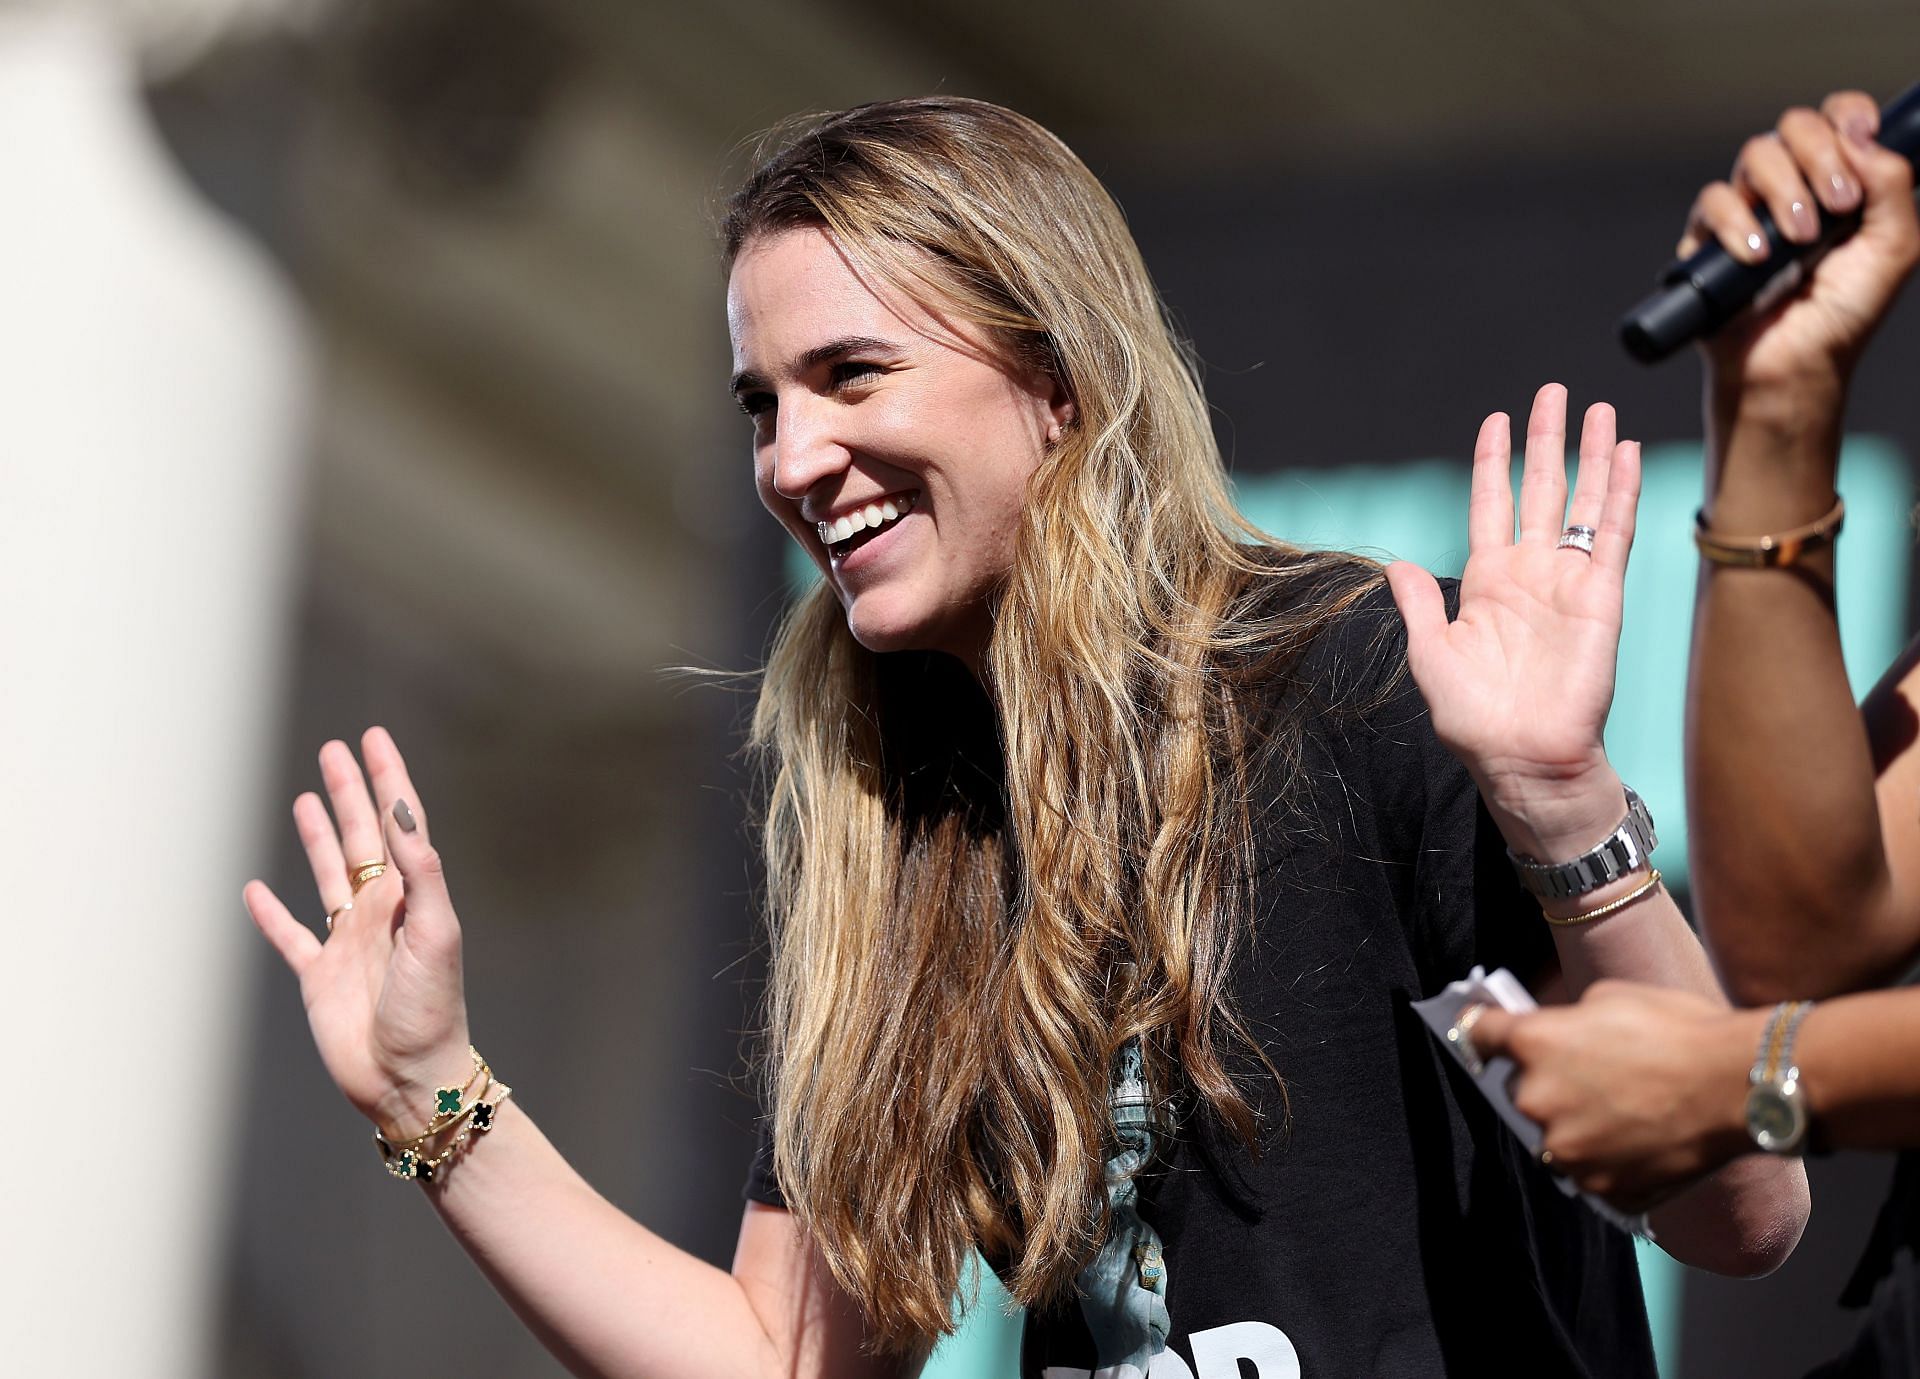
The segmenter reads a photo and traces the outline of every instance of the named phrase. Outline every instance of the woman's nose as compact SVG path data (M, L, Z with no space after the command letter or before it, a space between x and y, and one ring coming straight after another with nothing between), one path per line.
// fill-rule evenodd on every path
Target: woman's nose
M800 399L780 406L771 443L773 487L784 497L797 501L823 479L846 469L851 453L831 427L831 411L810 400Z

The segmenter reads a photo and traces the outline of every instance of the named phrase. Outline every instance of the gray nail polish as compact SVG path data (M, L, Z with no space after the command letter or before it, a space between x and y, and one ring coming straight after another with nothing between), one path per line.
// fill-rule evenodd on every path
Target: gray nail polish
M411 834L417 830L417 822L410 808L404 798L395 801L391 812L396 822L406 833Z

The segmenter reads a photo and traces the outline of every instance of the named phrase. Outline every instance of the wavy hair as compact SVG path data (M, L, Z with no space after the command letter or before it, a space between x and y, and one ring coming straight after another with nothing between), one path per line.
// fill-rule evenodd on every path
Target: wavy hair
M789 127L730 202L722 230L728 265L757 237L821 225L862 270L984 328L1010 368L1044 371L1074 402L1074 421L1033 474L1011 571L998 597L980 685L959 663L932 653L873 654L854 642L832 589L817 586L787 616L771 651L750 736L766 770L765 847L771 944L766 1061L778 1181L843 1286L863 1304L878 1345L907 1348L951 1329L953 1296L975 1245L999 1264L1013 1298L1031 1307L1060 1300L1107 1230L1104 1172L1110 1058L1126 1039L1142 1036L1153 1086L1198 1105L1250 1146L1260 1119L1229 1067L1234 1042L1266 1064L1227 999L1230 963L1250 924L1253 757L1296 763L1305 708L1251 717L1253 681L1271 676L1380 580L1372 562L1286 546L1250 527L1234 508L1192 355L1173 327L1115 202L1064 143L1029 119L982 101L937 97L867 105Z

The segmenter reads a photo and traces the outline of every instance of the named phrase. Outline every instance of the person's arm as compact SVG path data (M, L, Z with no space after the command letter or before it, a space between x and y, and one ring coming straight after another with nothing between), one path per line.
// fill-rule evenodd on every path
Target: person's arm
M641 1379L801 1379L903 1379L919 1370L920 1357L883 1359L861 1353L867 1332L858 1309L834 1282L816 1250L783 1209L748 1206L732 1272L720 1270L645 1229L603 1198L572 1170L515 1101L504 1101L493 1122L424 1188L453 1234L527 1326L576 1374ZM253 919L299 979L315 1042L330 1075L351 1103L391 1138L428 1123L436 1086L462 1086L472 1073L461 974L461 934L420 802L398 751L384 730L372 729L362 739L373 791L345 744L330 742L320 755L334 816L311 794L296 801L295 817L323 900L335 913L324 943L260 882L250 883L245 898ZM349 868L384 856L394 868L352 893Z
M862 1317L789 1212L757 1203L747 1204L730 1273L681 1250L627 1216L577 1175L527 1116L508 1102L480 1148L428 1192L450 1231L528 1328L576 1375L665 1379L720 1376L904 1379L918 1371L922 1357L885 1357L863 1353L866 1330Z
M1583 424L1578 475L1570 505L1565 477L1566 395L1557 384L1538 393L1528 427L1516 540L1507 418L1489 417L1476 446L1469 518L1469 559L1462 578L1459 616L1449 623L1440 590L1430 574L1404 561L1389 567L1388 577L1407 629L1409 665L1430 709L1436 736L1467 766L1505 840L1518 853L1549 863L1578 857L1610 834L1626 810L1621 782L1606 757L1600 734L1611 702L1624 577L1639 491L1638 445L1616 442L1612 408L1592 407ZM1653 1223L1662 1246L1682 1261L1723 1273L1752 1274L1775 1267L1796 1243L1809 1209L1804 1174L1797 1163L1775 1160L1731 1165L1667 1207ZM1574 995L1602 978L1627 978L1724 1001L1702 949L1664 888L1655 887L1621 910L1593 923L1553 926L1553 936L1565 981ZM1649 878L1642 870L1574 900L1547 902L1547 912L1563 919L1624 898ZM1558 547L1563 521L1596 529L1591 554Z
M1899 975L1920 949L1920 751L1915 748L1915 704L1920 692L1913 648L1857 711L1840 655L1830 546L1783 568L1735 568L1701 561L1689 686L1687 756L1691 877L1699 915L1723 976L1737 999L1754 1003L1881 985ZM1802 291L1769 312L1733 323L1708 343L1706 519L1713 533L1737 538L1789 531L1815 522L1833 507L1843 405L1852 368L1920 253L1910 165L1872 142L1878 110L1864 94L1830 96L1820 112L1797 109L1743 149L1730 181L1705 188L1692 211L1682 253L1713 237L1747 260L1756 205L1767 205L1780 225L1806 224L1795 206L1862 212L1861 228L1819 262Z
M1517 1015L1488 1006L1471 1026L1471 1036L1482 1057L1509 1056L1518 1068L1512 1084L1515 1106L1542 1126L1555 1166L1579 1185L1628 1210L1640 1210L1726 1163L1754 1152L1744 1116L1750 1073L1772 1014L1771 1008L1732 1010L1691 995L1625 983L1603 983L1592 988L1578 1005ZM1828 1148L1887 1149L1920 1146L1920 991L1901 990L1841 997L1818 1003L1799 1024L1793 1056L1814 1142Z

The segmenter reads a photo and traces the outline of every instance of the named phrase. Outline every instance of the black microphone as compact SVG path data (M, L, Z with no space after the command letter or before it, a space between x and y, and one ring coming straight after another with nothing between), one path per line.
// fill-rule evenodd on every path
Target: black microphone
M1686 259L1672 263L1660 277L1661 288L1622 318L1619 335L1631 355L1647 364L1660 361L1691 340L1709 336L1756 300L1771 301L1793 290L1819 256L1854 232L1861 220L1860 212L1832 215L1814 202L1821 232L1812 243L1794 242L1782 233L1765 207L1755 208L1760 228L1771 252L1752 266L1738 261L1713 239ZM1920 85L1913 86L1882 110L1877 141L1920 169Z

